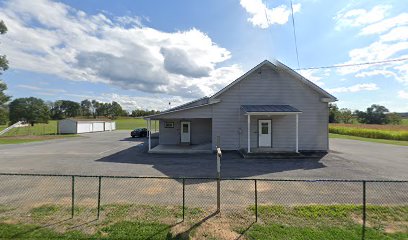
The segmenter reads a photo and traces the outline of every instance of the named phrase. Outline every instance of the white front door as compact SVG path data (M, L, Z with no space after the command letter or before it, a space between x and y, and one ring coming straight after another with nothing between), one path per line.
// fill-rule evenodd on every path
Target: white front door
M190 143L190 124L192 123L188 122L183 122L182 120L181 125L181 142L184 143Z
M259 120L258 132L259 134L259 147L271 147L271 120Z

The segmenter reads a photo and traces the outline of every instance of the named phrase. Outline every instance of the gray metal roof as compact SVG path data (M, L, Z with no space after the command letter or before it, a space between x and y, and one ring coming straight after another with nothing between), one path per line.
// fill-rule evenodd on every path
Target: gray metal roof
M241 105L241 109L248 113L253 112L301 112L301 111L289 105Z
M181 105L174 107L165 111L162 112L171 112L176 110L180 110L184 109L198 106L208 104L209 100L209 97L205 97L198 99Z

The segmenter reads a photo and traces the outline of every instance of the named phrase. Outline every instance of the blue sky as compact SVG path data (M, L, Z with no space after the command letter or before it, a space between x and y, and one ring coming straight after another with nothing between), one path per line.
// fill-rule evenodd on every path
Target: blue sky
M60 1L40 0L32 1L12 0L0 2L0 19L4 20L9 29L7 34L0 37L0 53L8 56L11 68L1 77L9 86L8 94L14 97L36 96L48 100L67 99L78 101L88 98L106 102L116 101L129 110L136 108L165 109L170 101L173 106L199 97L211 95L265 59L277 59L292 68L298 68L296 58L289 0L284 0L132 1L111 1L89 0ZM408 5L401 1L349 1L293 0L300 68L377 61L408 57ZM408 60L381 65L298 71L303 75L337 97L339 106L354 109L363 109L374 103L385 105L392 111L408 111Z

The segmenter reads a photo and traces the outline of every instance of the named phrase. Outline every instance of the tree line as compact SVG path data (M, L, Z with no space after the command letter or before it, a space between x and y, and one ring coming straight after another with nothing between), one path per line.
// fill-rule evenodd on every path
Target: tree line
M5 124L9 120L11 124L20 121L24 121L33 125L36 123L46 123L50 120L59 120L67 118L76 118L80 117L85 118L104 118L115 119L119 117L139 117L157 113L159 111L151 110L134 110L130 115L128 111L124 110L120 104L114 101L111 103L105 103L87 99L80 102L81 103L69 100L58 100L54 102L46 102L41 99L33 97L29 97L27 98L19 98L15 99L8 104L8 119L6 118L1 124Z
M360 111L358 110L354 111L354 112L347 108L343 108L339 109L336 104L329 104L329 123L341 123L350 124L356 121L359 123L368 124L400 124L403 118L399 114L394 112L390 112L386 107L376 104L373 104L364 111Z

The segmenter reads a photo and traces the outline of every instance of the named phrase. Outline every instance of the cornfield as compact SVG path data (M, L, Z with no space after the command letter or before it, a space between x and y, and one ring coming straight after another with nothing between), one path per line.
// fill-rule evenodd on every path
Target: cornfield
M379 125L357 124L329 124L329 131L330 133L353 136L369 138L394 140L403 141L408 141L408 126L400 125Z

